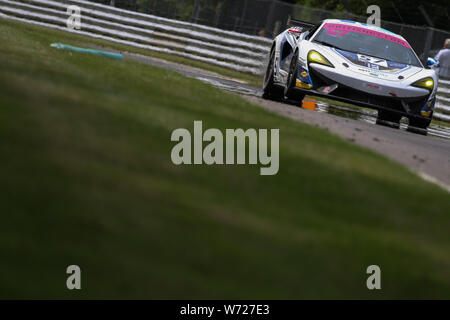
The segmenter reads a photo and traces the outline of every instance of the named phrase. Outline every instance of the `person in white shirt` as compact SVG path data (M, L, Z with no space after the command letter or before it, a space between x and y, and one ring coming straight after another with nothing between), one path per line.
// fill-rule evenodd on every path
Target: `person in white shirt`
M450 80L450 37L448 40L447 38L444 44L444 48L439 51L435 58L439 63L440 66L438 71L437 71L440 78Z

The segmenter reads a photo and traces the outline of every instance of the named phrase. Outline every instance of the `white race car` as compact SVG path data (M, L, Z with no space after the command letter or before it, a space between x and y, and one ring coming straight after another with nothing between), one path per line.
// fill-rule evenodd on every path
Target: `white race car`
M289 99L301 102L305 95L324 96L328 98L378 110L378 123L391 122L398 128L402 115L409 119L409 127L427 128L431 121L435 103L438 80L434 70L425 68L412 48L403 37L381 28L353 21L328 19L315 26L306 24L306 27L293 27L278 35L274 40L264 81L263 98L277 100ZM429 58L428 67L436 62ZM303 23L295 21L298 25Z

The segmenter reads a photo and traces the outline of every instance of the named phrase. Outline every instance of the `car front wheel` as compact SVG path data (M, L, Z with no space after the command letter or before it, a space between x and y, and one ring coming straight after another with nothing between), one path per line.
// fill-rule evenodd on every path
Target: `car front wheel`
M298 50L294 55L291 61L287 80L284 92L285 97L289 100L291 100L295 101L299 104L301 104L305 94L299 93L296 89L295 91L299 67L298 64Z
M409 118L408 128L407 130L414 133L425 135L427 134L427 129L431 122L432 118L432 113L429 118L419 118L415 117L413 118Z
M392 112L385 110L379 110L378 112L378 116L376 122L376 124L391 127L396 129L400 128L400 122L402 115L399 113Z

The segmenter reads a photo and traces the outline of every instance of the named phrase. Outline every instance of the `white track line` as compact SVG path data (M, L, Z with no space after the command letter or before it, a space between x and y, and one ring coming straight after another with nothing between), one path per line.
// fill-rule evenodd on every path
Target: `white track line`
M438 179L420 171L416 173L424 180L431 183L436 185L440 187L446 191L450 193L450 185L447 184L439 180Z

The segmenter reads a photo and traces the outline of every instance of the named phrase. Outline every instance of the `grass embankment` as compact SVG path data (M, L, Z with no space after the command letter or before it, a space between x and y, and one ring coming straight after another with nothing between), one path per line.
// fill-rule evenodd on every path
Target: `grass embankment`
M96 56L71 53L50 48L51 42L69 42L70 35L33 26L1 21L0 28L0 254L0 298L397 298L450 298L450 204L449 195L437 187L421 180L402 166L319 129L274 115L235 96L171 72L130 61L119 62ZM192 129L194 120L202 120L205 127L226 128L280 128L280 170L277 176L259 176L259 166L176 166L171 163L171 131L180 127ZM67 291L65 268L73 263L82 267L82 291ZM366 267L373 264L380 265L382 272L382 291L366 290Z

